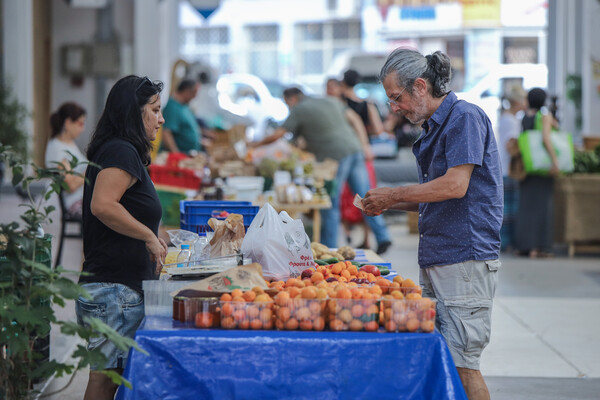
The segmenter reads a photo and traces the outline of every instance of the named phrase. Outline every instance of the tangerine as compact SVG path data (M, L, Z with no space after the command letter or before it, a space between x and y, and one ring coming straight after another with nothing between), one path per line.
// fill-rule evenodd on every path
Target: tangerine
M223 301L231 301L232 299L232 298L231 294L227 293L223 293L221 296L220 300Z

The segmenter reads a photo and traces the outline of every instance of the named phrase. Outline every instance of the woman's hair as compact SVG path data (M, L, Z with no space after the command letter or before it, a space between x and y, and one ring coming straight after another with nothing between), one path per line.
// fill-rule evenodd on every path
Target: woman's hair
M163 88L163 83L159 81L152 82L148 77L141 77L130 75L117 81L111 89L107 98L104 110L99 120L88 147L87 152L88 159L92 159L97 150L105 143L111 139L118 138L125 140L134 145L145 165L150 164L150 154L152 146L146 135L142 114L143 107L150 102L152 97L160 93Z
M547 95L543 89L539 88L533 88L528 92L527 97L529 107L534 109L539 110L545 105Z
M451 65L450 58L439 50L430 55L424 56L415 50L404 48L398 48L390 54L381 70L379 78L381 82L390 74L395 72L398 86L405 88L411 95L413 86L416 79L422 78L429 82L432 89L432 96L438 98L447 94L450 90L448 86L451 78Z
M359 73L355 70L350 69L344 72L342 82L347 86L352 88L358 84L360 82L361 78Z
M86 110L81 106L76 103L72 102L66 102L61 105L58 110L51 114L50 118L51 134L51 138L53 138L61 133L64 127L64 124L67 119L74 121L78 120L81 116L86 115Z

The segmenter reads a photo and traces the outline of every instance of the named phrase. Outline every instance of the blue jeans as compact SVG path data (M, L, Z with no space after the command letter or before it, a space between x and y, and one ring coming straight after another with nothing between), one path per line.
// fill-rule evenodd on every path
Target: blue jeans
M365 165L364 155L360 152L345 157L339 160L336 178L337 185L335 189L335 193L331 193L331 199L332 205L331 209L322 210L321 243L331 248L337 248L338 233L341 217L339 206L341 190L346 181L353 191L363 197L370 188L369 177ZM378 244L390 241L389 234L382 215L374 217L365 216L365 219L375 236Z
M92 297L92 299L78 298L75 305L78 324L85 326L84 317L94 317L108 325L122 336L133 339L136 331L144 317L144 300L140 293L122 284L110 283L87 283L81 285ZM128 353L118 348L109 340L104 337L91 337L87 346L88 350L99 348L107 359L106 365L91 365L91 370L95 370L119 368L124 368Z

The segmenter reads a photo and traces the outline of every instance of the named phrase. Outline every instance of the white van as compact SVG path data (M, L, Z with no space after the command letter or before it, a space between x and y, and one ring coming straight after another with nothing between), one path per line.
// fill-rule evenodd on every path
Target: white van
M547 66L543 64L500 64L493 68L482 78L470 87L467 87L464 91L456 93L457 97L475 104L481 107L489 117L495 130L501 109L501 103L503 94L507 92L513 85L519 84L527 91L535 87L547 88L548 80L548 73Z

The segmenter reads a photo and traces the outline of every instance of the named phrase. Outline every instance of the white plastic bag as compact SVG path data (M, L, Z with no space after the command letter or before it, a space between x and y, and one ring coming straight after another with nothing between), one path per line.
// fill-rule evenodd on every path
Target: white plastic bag
M242 251L244 255L261 264L263 269L263 275L266 279L281 280L286 280L291 277L300 276L303 270L314 266L314 262L310 245L310 241L301 220L294 220L283 210L279 215L268 202L258 212L248 229L242 244Z

